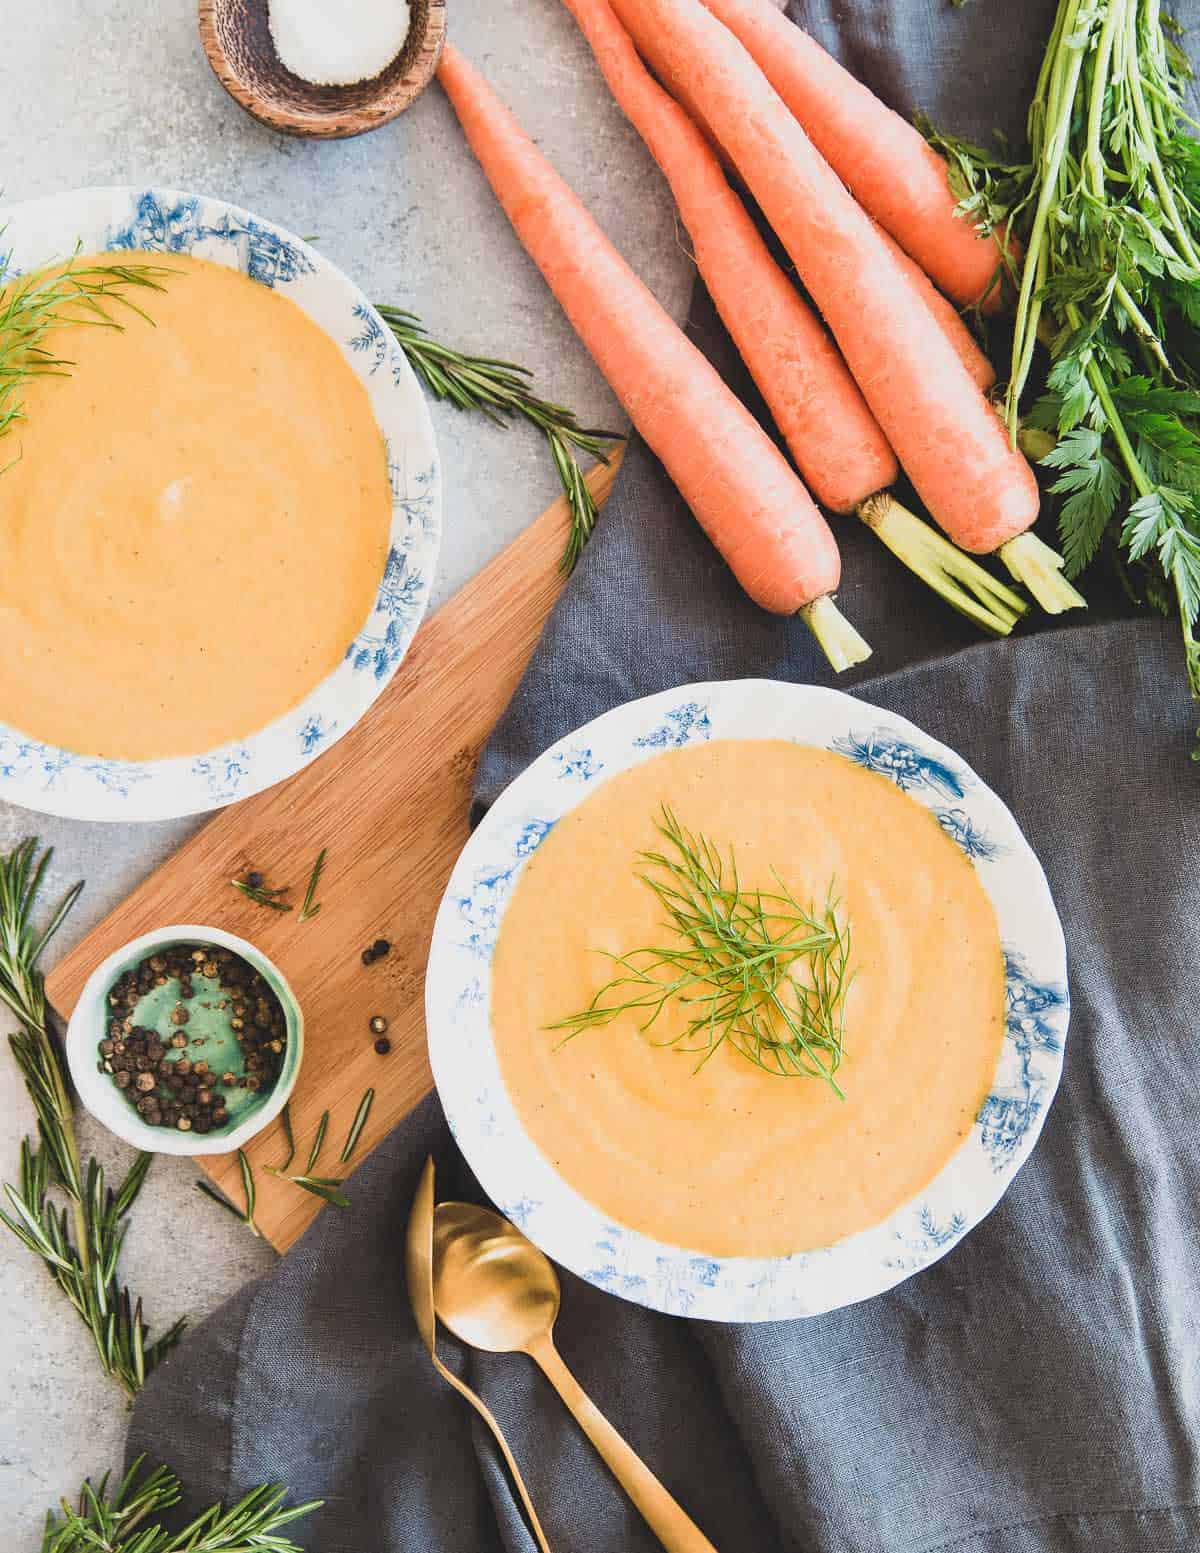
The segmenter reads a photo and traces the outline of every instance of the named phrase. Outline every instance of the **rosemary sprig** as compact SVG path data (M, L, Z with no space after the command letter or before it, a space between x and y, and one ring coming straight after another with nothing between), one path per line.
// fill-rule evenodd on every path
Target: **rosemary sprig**
M32 924L36 900L52 855L48 848L39 858L37 839L28 839L0 860L0 999L21 1025L9 1039L37 1115L38 1139L22 1141L18 1184L3 1187L8 1209L0 1209L0 1220L44 1265L91 1333L102 1368L132 1396L185 1329L182 1318L152 1343L141 1305L118 1280L118 1263L130 1211L143 1184L150 1162L149 1154L139 1154L116 1192L106 1185L104 1171L95 1159L81 1160L68 1087L60 1053L49 1029L39 958L78 897L83 884L74 885L40 931ZM56 1206L55 1195L65 1199L65 1206Z
M1190 692L1200 701L1200 281L1200 143L1187 130L1200 127L1183 109L1190 68L1158 0L1061 0L1027 119L1028 154L1009 160L943 134L933 138L949 159L961 212L988 230L1006 221L1024 243L1005 415L1014 440L1030 430L1058 437L1040 461L1051 473L1068 576L1075 576L1102 554L1111 560L1129 596L1179 618ZM1039 343L1050 354L1044 392L1030 408L1022 403L1035 377Z
M48 1511L40 1553L303 1553L284 1531L289 1524L321 1507L322 1500L287 1507L287 1490L281 1485L261 1485L228 1509L215 1504L180 1530L169 1530L150 1518L159 1517L178 1503L182 1495L181 1481L164 1465L145 1472L144 1457L139 1457L110 1494L108 1473L95 1485L86 1479L74 1506L63 1499L58 1510Z
M835 1075L843 1058L845 1001L851 981L849 924L840 916L832 887L822 908L804 908L776 875L777 892L743 888L732 848L726 857L709 838L686 830L665 804L657 824L667 849L640 853L641 879L664 906L673 942L610 956L619 970L583 1010L550 1025L570 1039L586 1030L606 1026L627 1012L642 1016L641 1030L648 1033L670 1007L677 1006L685 1016L684 1028L660 1042L698 1055L700 1067L726 1042L765 1072L782 1077L819 1077L842 1097Z
M596 506L575 454L580 451L606 462L612 445L624 439L618 433L580 427L573 411L533 393L530 371L511 362L461 353L432 339L415 314L384 304L377 309L413 367L434 397L464 411L477 411L501 427L520 417L539 428L547 439L568 505L570 529L561 563L563 571L571 571L591 534L598 516Z
M320 912L321 906L315 902L315 896L324 868L328 848L323 847L318 854L308 881L299 916L298 921L303 922L314 917Z
M270 887L262 883L252 883L245 879L233 878L228 881L231 886L256 904L277 912L290 912L293 908L292 904L283 899L290 891L290 886Z
M172 272L169 266L133 263L80 265L77 254L61 267L16 278L10 275L11 256L0 252L0 439L24 418L24 391L37 376L68 376L74 363L56 354L48 343L49 332L62 326L87 325L119 329L124 326L113 314L112 304L118 304L148 322L152 322L127 293L137 289L163 291L162 279Z

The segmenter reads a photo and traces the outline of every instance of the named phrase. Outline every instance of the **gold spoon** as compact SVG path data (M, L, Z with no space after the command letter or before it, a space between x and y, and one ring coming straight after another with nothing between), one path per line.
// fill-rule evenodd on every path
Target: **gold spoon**
M410 1215L406 1239L406 1275L411 1306L419 1333L437 1372L474 1407L491 1429L513 1480L541 1553L550 1553L548 1543L515 1460L496 1419L480 1397L441 1362L436 1353L436 1324L433 1275L434 1187L435 1162L429 1157L422 1173Z
M510 1221L481 1206L444 1202L435 1209L433 1233L433 1274L436 1315L464 1342L489 1352L524 1352L536 1362L668 1553L717 1553L709 1541L661 1483L588 1398L561 1359L551 1337L560 1302L560 1282L549 1260Z

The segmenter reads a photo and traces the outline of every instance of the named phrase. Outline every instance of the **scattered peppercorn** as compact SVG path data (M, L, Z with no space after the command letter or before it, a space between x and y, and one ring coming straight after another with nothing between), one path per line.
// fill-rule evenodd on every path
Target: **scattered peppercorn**
M252 889L258 889L262 887L265 881L264 875L260 871L252 870L245 875L245 883Z
M391 1049L391 1041L385 1036L378 1039L374 1042L374 1049L376 1053L382 1056L388 1054Z
M372 951L375 958L382 958L390 953L391 945L389 941L383 938L379 938L372 944Z
M380 1014L376 1014L370 1018L369 1027L372 1033L376 1035L383 1035L387 1032L388 1026L388 1021L386 1017Z

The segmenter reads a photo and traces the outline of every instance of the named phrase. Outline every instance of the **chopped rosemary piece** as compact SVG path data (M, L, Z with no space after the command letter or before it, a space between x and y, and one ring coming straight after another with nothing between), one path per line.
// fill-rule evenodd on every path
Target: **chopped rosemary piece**
M38 1140L22 1140L18 1185L5 1184L7 1211L0 1209L0 1221L39 1258L92 1334L102 1368L132 1397L183 1332L182 1318L151 1344L141 1305L118 1280L118 1261L130 1212L144 1181L152 1156L139 1153L119 1189L112 1191L97 1160L81 1161L67 1079L57 1045L49 1029L39 957L77 899L83 884L74 885L40 931L34 928L31 916L52 855L48 849L38 859L38 842L31 838L0 859L0 998L21 1026L9 1043L32 1100L38 1123ZM56 1205L52 1192L65 1197L67 1206Z
M330 1118L330 1113L327 1108L321 1115L306 1166L306 1174L311 1173L317 1163L324 1141Z
M369 1115L375 1094L374 1088L368 1088L361 1100L339 1158L341 1163L350 1162Z
M304 1171L296 1176L287 1173L295 1154L295 1144L289 1108L285 1105L282 1118L288 1146L288 1155L281 1167L266 1166L267 1171L334 1206L349 1207L349 1200L342 1192L343 1178L319 1176L314 1173L326 1136L331 1114L326 1109L320 1117ZM356 1149L370 1112L375 1095L374 1088L368 1088L362 1097L339 1157L339 1163L349 1163Z
M606 462L612 444L624 440L618 433L580 427L572 410L533 394L529 370L506 361L461 353L432 340L418 318L408 311L381 304L377 309L416 372L437 400L450 402L459 410L479 412L501 427L519 416L539 428L546 436L568 506L571 527L560 566L569 573L593 531L598 512L575 455L578 450Z
M290 1102L285 1102L281 1114L281 1123L288 1149L286 1157L282 1165L279 1169L284 1172L289 1169L295 1156L296 1147L290 1112Z
M74 1507L64 1500L47 1514L40 1553L251 1553L302 1553L297 1544L282 1534L284 1527L321 1507L322 1500L286 1507L287 1490L281 1485L260 1485L227 1509L216 1503L181 1529L167 1530L155 1518L177 1505L183 1495L180 1480L163 1465L144 1472L145 1457L138 1457L110 1495L108 1488L110 1477L106 1472L97 1485L86 1479Z
M290 885L274 888L261 884L252 884L248 880L235 878L229 881L231 886L256 904L280 912L290 912L293 908L292 904L282 898L290 891Z
M669 1007L678 1007L687 1018L684 1029L659 1043L699 1055L699 1068L726 1042L763 1071L780 1077L818 1077L843 1097L835 1075L843 1058L845 1001L851 982L849 925L840 914L832 884L823 906L805 909L776 875L777 892L742 887L733 850L726 856L707 837L687 831L665 804L656 826L666 843L665 851L639 853L640 878L657 897L676 936L675 942L609 956L620 972L598 991L587 1008L550 1026L569 1039L588 1029L607 1026L626 1012L645 1016L640 1029L649 1032Z
M256 1190L252 1166L243 1149L238 1149L237 1153L242 1179L245 1198L245 1209L239 1209L222 1193L205 1180L197 1180L195 1184L198 1190L229 1212L251 1231L257 1237L262 1238L262 1233L253 1217L256 1200Z
M315 903L315 895L324 867L328 848L323 847L317 857L311 872L298 919L301 923L316 916L321 908L319 903Z

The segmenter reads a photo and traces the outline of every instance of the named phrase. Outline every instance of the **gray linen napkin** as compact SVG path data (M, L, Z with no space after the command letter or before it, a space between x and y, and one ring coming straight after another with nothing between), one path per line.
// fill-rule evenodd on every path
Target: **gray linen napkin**
M1008 801L1044 862L1069 935L1074 1011L1063 1084L1036 1153L994 1214L944 1260L882 1298L816 1320L738 1329L645 1313L566 1275L559 1333L566 1362L725 1553L1177 1553L1200 1546L1200 1171L1195 1144L1200 1113L1200 957L1194 911L1200 850L1200 773L1186 760L1192 721L1173 629L1156 621L1103 620L987 646L907 579L857 527L846 526L844 607L877 647L855 692L910 717L958 749ZM432 1098L355 1173L350 1211L326 1213L277 1269L203 1324L155 1376L135 1409L128 1450L171 1459L190 1481L189 1506L275 1478L327 1503L300 1534L312 1553L529 1553L533 1547L489 1440L428 1365L410 1322L403 1282L402 1233L421 1161L433 1151L445 1195L477 1193ZM605 519L482 763L477 799L482 809L539 750L582 721L625 698L697 678L764 675L796 680L829 679L803 628L749 606L644 450L633 445ZM979 0L960 12L936 0L878 0L869 8L812 0L790 11L903 112L923 107L964 132L1017 127L1047 29L1051 0ZM556 1553L645 1553L656 1545L528 1362L462 1354L448 1338L443 1348L491 1401L523 1466ZM702 295L692 321L698 339L739 387L741 375Z

